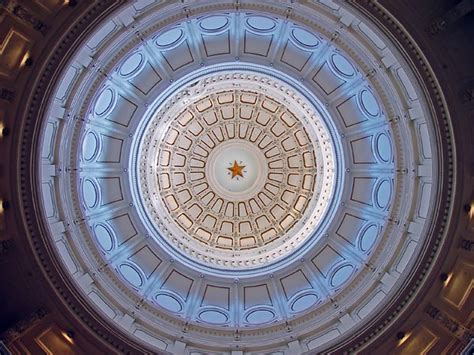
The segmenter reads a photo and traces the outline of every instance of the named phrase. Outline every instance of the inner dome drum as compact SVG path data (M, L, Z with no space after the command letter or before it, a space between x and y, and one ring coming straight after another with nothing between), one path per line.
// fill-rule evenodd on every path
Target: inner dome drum
M140 184L139 194L158 236L163 236L167 242L193 260L215 267L237 269L245 269L265 265L281 258L299 246L317 237L318 227L326 212L335 186L334 144L322 114L317 108L315 99L310 101L284 81L255 70L221 70L181 84L166 100L157 99L157 107L150 109L150 119L143 132L143 138L139 145L138 172Z

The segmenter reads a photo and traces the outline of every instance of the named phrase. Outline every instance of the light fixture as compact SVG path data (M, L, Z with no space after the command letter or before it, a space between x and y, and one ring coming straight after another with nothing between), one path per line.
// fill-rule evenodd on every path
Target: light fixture
M474 201L470 203L465 206L466 211L468 214L470 220L473 220L474 218Z
M77 5L77 1L75 0L64 0L64 5L68 6L73 7Z
M0 199L0 213L2 213L9 209L10 205L11 204L7 201L3 200Z
M440 279L444 284L444 286L448 286L447 285L451 279L453 275L452 273L446 274L448 273L444 273L440 274Z
M411 333L406 333L402 331L401 331L396 334L396 338L398 339L398 346L402 345L406 340L410 337Z
M1 209L0 211L2 212L9 209L10 205L10 203L9 202L4 200L0 200L1 202Z
M62 331L61 334L70 344L74 344L74 331L70 330L66 330L68 331Z
M0 137L4 137L9 135L9 129L6 127L5 127L4 123L0 121Z
M33 63L33 61L31 57L29 52L26 52L23 57L20 64L21 67L30 67Z

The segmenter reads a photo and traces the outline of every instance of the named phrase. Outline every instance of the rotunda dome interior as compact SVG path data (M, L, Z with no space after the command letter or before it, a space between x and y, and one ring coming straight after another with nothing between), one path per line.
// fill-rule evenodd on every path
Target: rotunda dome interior
M427 271L439 261L438 247L448 238L445 222L453 211L453 136L448 115L441 115L443 100L433 103L431 73L419 67L428 63L419 55L416 64L401 41L388 33L364 8L342 1L287 2L207 1L159 2L142 0L125 2L91 26L57 66L42 105L30 137L39 149L30 151L35 226L60 278L81 305L111 333L119 334L131 348L159 353L214 354L287 354L358 351L373 340L405 310L429 277ZM380 325L368 335L368 324Z
M83 123L66 124L60 134L57 118L50 116L42 139L43 167L56 158L77 167L77 173L61 174L55 183L42 180L44 214L52 231L63 214L82 221L71 227L72 238L57 237L56 247L74 278L91 269L102 269L82 291L101 312L114 319L133 304L140 303L131 332L142 341L156 338L154 328L161 317L176 319L168 328L185 319L189 324L188 336L198 343L218 344L218 337L231 338L240 330L240 342L255 346L263 340L253 335L256 329L272 329L273 337L286 330L285 321L298 318L301 333L318 326L322 330L309 344L325 345L321 338L332 342L344 333L340 327L330 325L340 315L339 304L355 309L350 328L354 331L362 320L382 307L417 256L417 244L422 244L430 215L430 201L436 197L436 166L432 163L438 152L430 115L421 91L390 43L360 22L357 31L341 33L337 45L332 38L335 24L328 8L315 14L318 19L285 20L275 5L266 9L235 11L230 7L210 12L197 2L194 16L161 26L159 19L164 13L151 11L133 28L142 35L119 28L111 18L81 46L97 54L88 74L77 68L78 57L72 59L59 82L52 103L70 101ZM380 54L391 53L390 72L378 70L376 75L364 74ZM419 108L411 123L395 122L407 105ZM425 172L415 180L407 168L416 164L424 165ZM417 234L405 235L401 227L416 222ZM202 327L211 333L208 339L200 335ZM240 176L226 174L234 166Z

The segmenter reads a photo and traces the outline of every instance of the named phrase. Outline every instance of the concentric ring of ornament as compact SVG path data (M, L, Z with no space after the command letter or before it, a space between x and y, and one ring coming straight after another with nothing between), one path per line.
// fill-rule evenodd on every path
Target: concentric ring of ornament
M141 191L147 211L158 228L176 247L199 262L222 268L245 269L265 265L287 254L313 235L315 228L323 217L334 189L335 172L332 141L319 112L306 99L281 81L264 74L248 71L224 71L201 78L199 82L185 85L159 107L145 132L142 144L138 150L145 153L139 158Z
M416 83L417 75L389 39L345 2L317 1L308 5L295 1L289 17L287 4L276 2L243 2L238 4L214 1L186 2L186 13L181 2L154 3L147 0L129 4L95 31L62 70L56 91L51 95L40 133L41 167L36 175L44 225L48 224L48 242L72 284L82 304L88 304L111 326L156 352L171 350L178 340L193 352L229 352L229 343L253 352L287 352L290 328L305 352L322 353L333 343L364 331L363 325L379 316L399 293L405 277L417 271L414 266L426 250L423 244L431 237L427 231L439 215L434 206L441 185L436 172L447 167L439 159L440 148L435 133L439 127L424 96L424 88ZM267 267L215 267L215 255L204 255L208 261L177 252L170 242L182 248L185 244L181 227L170 230L171 221L166 211L149 217L141 199L141 182L137 177L137 142L143 134L142 122L152 119L158 96L177 109L172 116L161 116L159 136L186 106L200 98L202 86L215 86L215 93L230 87L217 87L220 81L199 83L205 69L220 65L239 70L253 65L291 79L290 86L320 99L327 125L334 140L338 179L333 199L319 225L307 221L323 238L310 238L297 249ZM239 88L246 90L269 90L265 94L287 105L292 94L258 81L251 81L257 88ZM156 169L158 154L150 154L150 169ZM157 192L156 175L150 186ZM262 255L278 260L278 253ZM158 194L145 197L159 200ZM179 91L187 87L189 93Z

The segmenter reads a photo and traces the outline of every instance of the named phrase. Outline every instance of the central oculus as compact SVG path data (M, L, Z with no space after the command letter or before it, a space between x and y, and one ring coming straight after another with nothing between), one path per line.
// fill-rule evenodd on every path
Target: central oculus
M224 269L249 269L265 265L283 257L317 234L317 229L327 209L335 183L332 139L319 112L311 102L283 81L265 74L242 70L238 72L220 72L209 74L181 86L155 109L141 140L139 174L142 200L148 217L158 232L156 237L159 243L166 242L176 250L201 264Z
M262 151L254 143L241 139L232 139L219 144L210 152L205 171L211 189L224 199L229 200L245 200L253 197L264 188L268 170L267 160Z

